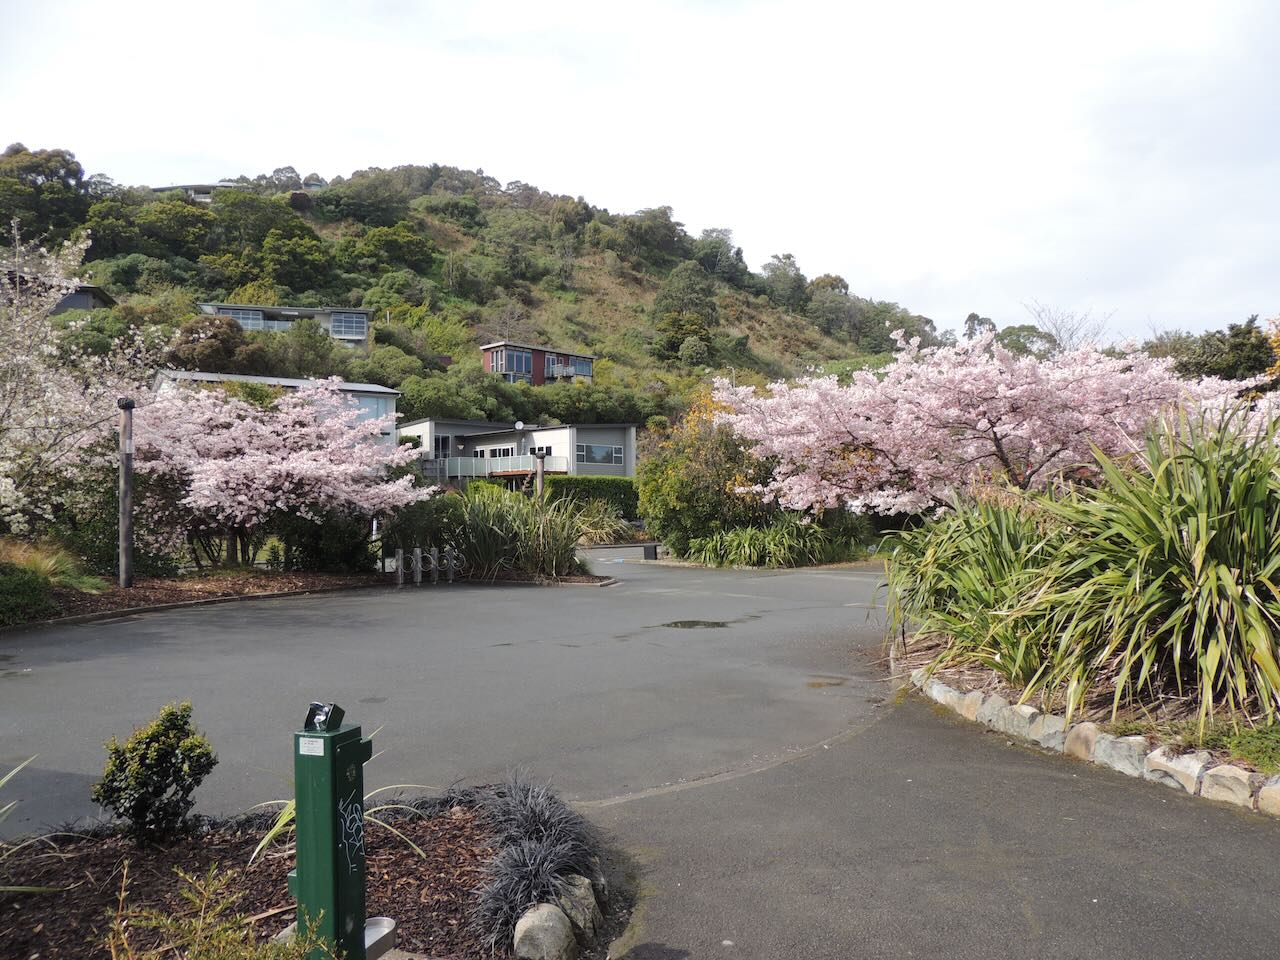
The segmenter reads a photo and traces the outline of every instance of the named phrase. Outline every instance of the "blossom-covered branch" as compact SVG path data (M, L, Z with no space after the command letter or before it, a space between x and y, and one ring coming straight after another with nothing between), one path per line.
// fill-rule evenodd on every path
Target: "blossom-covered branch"
M894 361L880 373L858 372L847 386L828 376L771 384L764 394L718 380L715 398L730 410L720 416L759 456L777 462L772 480L758 491L792 509L846 506L859 512L911 512L946 503L956 489L998 476L1022 488L1043 486L1071 471L1090 468L1093 445L1113 456L1133 449L1135 438L1164 410L1232 398L1245 384L1214 379L1184 381L1173 371L1173 361L1139 353L1111 354L1089 345L1045 359L1016 355L997 345L990 335L956 345L926 349L897 337L900 349Z

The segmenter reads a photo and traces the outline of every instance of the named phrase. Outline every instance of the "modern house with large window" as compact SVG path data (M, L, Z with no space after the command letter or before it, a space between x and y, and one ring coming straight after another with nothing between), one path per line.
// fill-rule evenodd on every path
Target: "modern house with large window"
M592 381L595 356L515 343L503 340L481 346L483 369L487 372L498 374L510 382L523 381L536 385L558 382Z
M399 442L418 438L423 471L428 477L444 483L477 477L522 479L536 471L536 454L544 454L544 469L547 474L614 476L634 477L636 466L636 424L604 424L537 426L496 422L431 418L398 425Z
M295 321L304 318L315 318L332 338L348 346L369 346L370 311L357 308L337 307L310 307L199 303L198 307L202 313L232 317L246 331L260 330L282 332L290 329Z
M157 393L181 387L215 386L235 382L260 385L287 391L297 389L308 383L306 379L215 373L165 369L156 374L154 388ZM361 420L380 419L390 416L394 419L399 392L378 384L350 382L344 382L339 389L359 405ZM387 444L398 443L394 427L383 429L382 436Z
M175 191L181 191L188 199L198 203L211 203L214 192L223 189L234 189L242 186L232 181L221 181L213 184L179 184L152 188L154 194L163 194Z

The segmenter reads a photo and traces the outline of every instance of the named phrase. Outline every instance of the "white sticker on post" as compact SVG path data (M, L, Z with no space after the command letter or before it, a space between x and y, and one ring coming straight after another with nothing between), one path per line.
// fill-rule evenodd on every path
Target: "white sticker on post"
M298 742L300 754L310 756L324 756L324 749L325 741L323 738L301 737Z

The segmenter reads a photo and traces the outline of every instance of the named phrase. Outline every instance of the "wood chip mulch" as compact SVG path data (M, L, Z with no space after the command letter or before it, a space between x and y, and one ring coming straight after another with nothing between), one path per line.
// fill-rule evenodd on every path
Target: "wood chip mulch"
M82 593L68 588L54 588L54 598L65 617L186 601L291 591L363 586L388 583L387 578L376 575L347 575L304 572L290 573L257 572L240 575L191 576L170 578L137 577L133 587L126 589L114 585L101 594Z
M28 885L64 888L61 892L45 894L0 894L0 957L10 960L109 960L104 940L119 898L122 876L128 867L128 908L173 911L184 909L175 870L200 875L216 864L233 878L228 888L242 894L234 909L262 940L268 939L293 921L295 906L287 892L286 875L294 864L292 845L272 847L250 867L249 857L267 828L260 822L250 826L225 826L167 848L141 847L119 836L92 838L59 837L27 847L0 863L0 885ZM481 885L484 865L497 851L492 835L473 811L457 807L436 814L397 819L393 825L422 850L422 856L388 831L370 823L367 834L367 915L395 918L400 949L436 957L475 960L492 956L471 929L468 922L475 889ZM136 926L136 946L151 948L161 945Z

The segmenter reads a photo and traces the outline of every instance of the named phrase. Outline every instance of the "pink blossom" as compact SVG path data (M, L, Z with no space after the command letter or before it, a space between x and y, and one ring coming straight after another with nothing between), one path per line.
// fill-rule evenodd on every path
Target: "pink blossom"
M191 512L194 525L251 529L282 513L293 512L313 520L329 508L372 516L433 496L437 488L415 488L411 475L391 479L388 471L411 463L416 455L410 445L389 445L381 434L392 429L391 418L363 420L357 403L341 392L339 378L313 382L280 398L267 410L212 389L175 388L161 393L153 402L137 411L135 430L136 469L140 472L177 481L185 491L180 504Z
M1146 426L1164 411L1232 398L1245 384L1212 379L1190 382L1175 375L1172 360L1154 358L1140 352L1112 355L1089 345L1045 359L1016 355L996 345L990 335L969 342L926 350L898 336L900 352L884 371L856 373L847 387L826 376L771 384L764 394L717 380L715 398L729 409L719 417L761 457L777 461L772 481L756 491L786 507L802 510L843 506L861 512L911 512L947 503L959 488L998 476L1024 488L1042 487L1067 473L1092 467L1094 445L1111 456L1131 451Z

